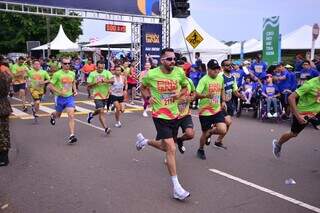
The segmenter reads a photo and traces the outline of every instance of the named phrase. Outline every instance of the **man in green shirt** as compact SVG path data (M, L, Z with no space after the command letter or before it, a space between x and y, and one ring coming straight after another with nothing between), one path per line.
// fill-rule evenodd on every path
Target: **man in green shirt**
M297 137L300 132L307 126L309 122L319 121L320 113L320 77L315 77L305 83L289 96L288 100L290 105L293 116L292 124L291 127L291 131L285 133L281 136L279 140L273 139L273 153L276 158L280 158L281 149L282 145L288 141L292 138ZM299 98L297 103L296 98Z
M40 60L34 60L33 63L33 67L32 69L28 71L28 77L31 81L29 88L32 97L34 101L34 105L33 103L32 108L33 115L36 119L37 116L38 118L37 113L39 111L40 103L41 100L44 93L44 90L45 84L49 82L50 80L49 74L45 71L41 69L41 65L39 61Z
M64 109L66 109L68 116L70 135L67 141L67 144L72 144L78 141L76 137L75 138L74 129L75 123L74 119L74 115L75 105L74 98L77 94L76 86L75 81L75 73L70 70L70 59L66 58L62 58L62 69L54 73L48 87L55 93L56 97L56 111L51 114L50 119L50 123L54 126L56 122L56 118L60 117Z
M26 100L26 92L25 94L26 88L26 80L27 76L28 68L25 64L25 58L21 56L18 59L17 63L11 66L10 68L13 75L12 86L13 84L13 90L16 95L17 93L19 97L22 101L23 107L23 111L25 112L27 111Z
M222 75L219 75L220 67L218 61L212 58L207 65L208 70L208 74L201 78L198 85L196 89L197 98L200 99L199 104L199 118L201 125L202 130L202 134L200 138L200 146L197 152L197 156L201 159L205 161L206 157L204 150L204 146L206 142L213 134L222 135L226 134L227 128L225 121L224 114L222 110L225 106L224 80Z
M178 107L178 100L186 93L188 82L183 70L180 68L175 66L175 57L174 50L170 48L166 48L161 51L160 61L162 65L149 71L142 80L141 92L144 98L149 99L152 109L152 116L157 132L156 140L146 140L140 132L137 136L136 149L141 151L147 144L166 153L167 166L173 185L173 196L175 199L184 200L191 194L181 186L178 180L176 169L176 148L174 138L176 136L177 128L177 120L180 113Z
M89 89L91 89L96 109L94 112L89 113L87 118L87 122L90 123L94 116L99 114L99 120L106 133L108 134L112 131L111 130L106 124L104 117L105 117L105 111L104 109L107 103L107 100L109 96L110 84L113 83L113 76L111 72L107 70L105 70L105 62L103 61L98 61L97 64L97 70L90 73L87 79L87 85Z

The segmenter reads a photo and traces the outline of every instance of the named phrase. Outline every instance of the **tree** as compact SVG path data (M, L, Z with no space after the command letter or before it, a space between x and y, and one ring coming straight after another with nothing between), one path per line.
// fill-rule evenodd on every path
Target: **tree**
M47 33L46 18L45 16L10 13L0 12L0 53L5 54L11 52L26 52L26 41L32 40L33 41L40 41L41 45L47 43ZM69 39L74 41L82 34L81 23L82 19L78 18L54 17L50 17L50 41L55 38L57 34L59 29L59 25L62 24L65 32Z

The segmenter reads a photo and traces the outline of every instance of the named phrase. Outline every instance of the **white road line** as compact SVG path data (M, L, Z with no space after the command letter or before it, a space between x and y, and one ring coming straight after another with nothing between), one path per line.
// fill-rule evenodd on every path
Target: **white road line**
M42 111L46 112L46 113L50 114L54 112L55 112L55 110L51 108L44 106L40 105L39 109Z
M82 103L92 106L96 106L95 105L93 102L89 101L85 101L83 102Z
M13 112L13 116L14 115L22 119L26 119L32 117L32 116L14 107L12 107Z
M103 128L90 124L86 122L82 121L78 119L76 119L74 120L80 123L94 128L102 131L105 131Z
M303 202L287 196L271 190L261 186L255 184L245 180L231 175L221 171L214 169L210 169L208 170L214 173L225 177L243 184L259 190L269 194L287 201L299 206L300 206L315 212L320 213L320 208L313 206Z
M143 109L143 107L138 105L128 104L130 103L125 103L126 106L139 109Z

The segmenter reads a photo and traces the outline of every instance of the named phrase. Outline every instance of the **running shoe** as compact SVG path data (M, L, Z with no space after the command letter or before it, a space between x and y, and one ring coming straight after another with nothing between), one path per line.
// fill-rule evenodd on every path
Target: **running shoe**
M105 132L107 135L111 133L111 128L108 128L108 126L105 130Z
M141 133L140 133L138 134L137 135L136 148L139 152L141 150L146 146L147 142L147 141Z
M182 154L184 154L185 150L186 152L186 147L185 149L183 142L179 137L177 140L177 144L179 152Z
M227 149L227 147L222 144L224 143L220 142L215 142L214 145L219 148Z
M28 110L27 106L24 106L23 108L23 112L27 112Z
M118 122L114 125L116 128L121 128L121 126L122 126L120 121Z
M148 117L148 114L146 110L144 110L143 115L143 117Z
M31 104L31 108L34 119L35 118L39 117L37 116L39 115L36 115L35 107L34 104Z
M269 112L268 111L267 116L268 118L272 118L274 116Z
M92 112L89 112L87 116L87 122L90 123L91 123L91 121L93 118L94 117Z
M281 150L281 146L275 138L272 143L273 153L273 155L276 157L274 158L279 158L280 156Z
M198 149L197 153L197 157L203 160L206 160L206 156L204 150L202 149Z
M56 121L52 113L50 116L50 121L51 125L55 125Z
M76 143L77 142L77 138L74 136L76 135L72 135L68 138L67 143L68 144L70 145Z
M275 118L279 117L278 116L278 113L274 113L273 116Z
M173 198L178 200L183 201L190 196L190 193L181 187L180 189L174 189L173 196Z

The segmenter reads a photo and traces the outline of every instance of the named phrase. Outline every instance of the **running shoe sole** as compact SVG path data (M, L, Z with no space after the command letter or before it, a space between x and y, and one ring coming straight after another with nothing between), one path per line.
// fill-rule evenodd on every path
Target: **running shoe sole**
M272 145L272 152L274 156L276 159L280 158L280 152L276 153L276 151L275 151L277 147L277 143L276 145L277 141L275 140L273 140Z

